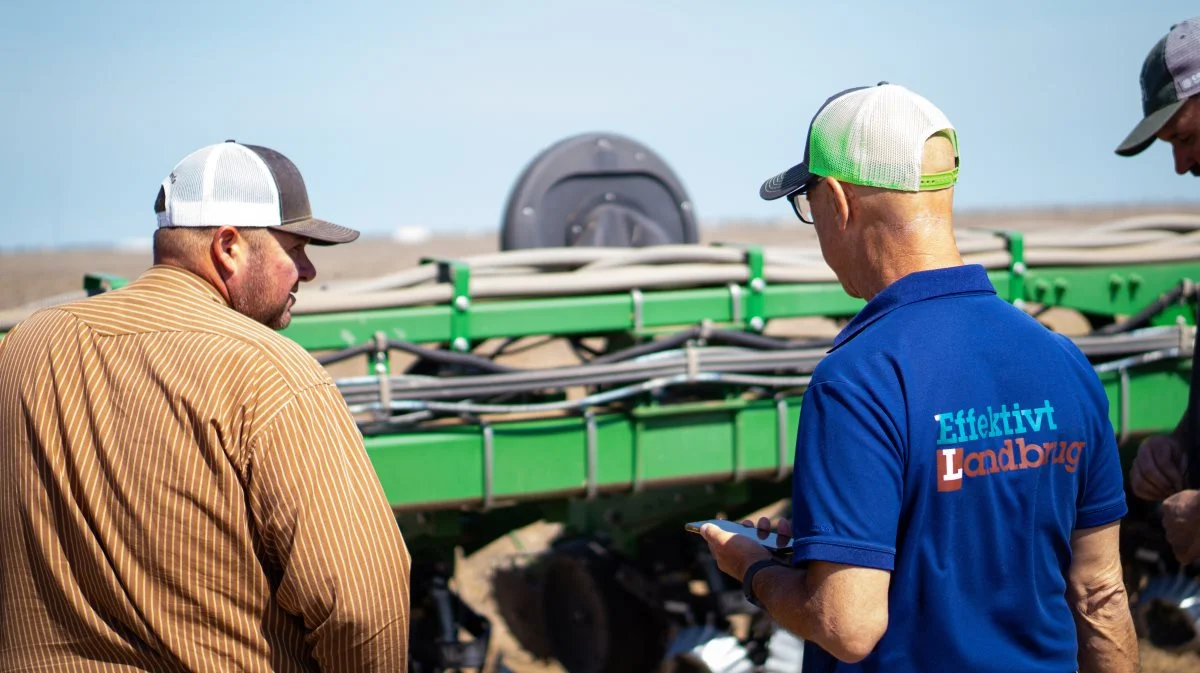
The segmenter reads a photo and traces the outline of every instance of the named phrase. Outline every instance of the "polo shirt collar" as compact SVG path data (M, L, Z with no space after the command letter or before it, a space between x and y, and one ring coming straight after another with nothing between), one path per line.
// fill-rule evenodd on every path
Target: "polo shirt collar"
M971 294L995 294L995 290L983 266L974 264L911 273L894 282L869 301L835 338L831 352L850 340L872 323L898 308L924 300L947 296Z

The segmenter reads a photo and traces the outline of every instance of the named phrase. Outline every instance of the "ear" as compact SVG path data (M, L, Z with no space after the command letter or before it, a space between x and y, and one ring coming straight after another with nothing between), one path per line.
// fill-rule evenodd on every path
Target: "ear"
M223 280L226 280L244 268L248 260L249 254L249 242L240 234L236 228L228 226L221 226L214 233L210 245L210 254L215 268Z
M850 218L851 208L851 203L855 197L852 190L847 188L835 178L829 177L824 180L829 184L833 208L834 212L838 219L837 225L840 230L844 231L848 224Z

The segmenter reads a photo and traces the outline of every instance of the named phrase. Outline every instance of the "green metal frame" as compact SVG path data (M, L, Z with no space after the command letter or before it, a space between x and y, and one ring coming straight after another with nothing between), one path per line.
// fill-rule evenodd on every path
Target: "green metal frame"
M712 401L662 406L649 397L620 412L598 409L583 415L487 423L476 420L436 428L366 435L366 449L410 542L445 556L455 545L478 546L521 524L543 518L563 521L575 529L602 532L619 548L631 548L644 531L720 505L748 510L786 495L801 400L800 392L774 399L742 399L733 389L715 391ZM470 266L458 260L434 260L440 281L452 284L452 300L443 305L295 315L285 334L311 352L333 350L373 342L382 347L388 339L445 344L458 351L487 338L545 335L647 335L707 320L718 326L760 332L771 319L820 316L847 319L864 306L834 283L767 284L762 249L746 247L747 279L745 285L530 299L479 300L470 296ZM1072 308L1101 321L1135 313L1185 279L1200 280L1200 260L1162 264L1026 268L1022 234L1003 231L1012 260L1007 268L988 272L997 293L1006 300ZM1172 428L1181 416L1187 396L1190 361L1178 358L1100 374L1110 401L1110 418L1127 446L1139 436ZM1194 323L1195 304L1171 306L1153 320L1154 324ZM124 285L123 278L91 273L84 281L89 294ZM366 357L369 374L387 375L387 361L374 352Z
M587 420L581 416L491 424L490 448L482 425L468 424L427 431L366 436L366 449L379 474L386 495L396 510L452 508L490 508L521 499L570 496L587 498L590 482L595 484L594 494L633 493L657 486L696 482L711 483L744 481L749 478L784 478L791 468L801 398L797 396L778 400L730 400L683 405L635 407L630 413L595 415L594 462L590 462Z
M630 293L472 302L466 292L456 289L452 304L296 315L283 333L310 351L340 349L369 341L376 332L416 343L452 343L461 336L469 340L554 334L561 336L659 330L709 319L715 324L755 331L754 318L827 317L852 317L865 303L847 295L838 283L775 284L755 283L753 274L750 283L732 292L728 287L641 292L640 311ZM1133 314L1187 277L1200 281L1200 261L1114 267L1058 267L991 271L988 275L1002 299L1068 307L1087 314L1110 317ZM1155 324L1171 324L1181 315L1194 322L1185 306L1166 310ZM459 296L469 305L469 334L463 328Z
M491 457L480 425L471 424L418 432L368 436L364 440L370 457L376 467L388 499L397 510L426 510L442 508L487 508L510 502L547 497L587 497L589 483L595 481L597 493L634 493L657 486L694 482L734 483L750 479L778 479L791 471L801 395L784 398L786 434L781 441L779 409L775 400L726 400L684 405L634 407L630 412L595 416L597 458L594 473L589 474L587 421L573 417L491 424ZM1181 417L1188 390L1189 364L1162 361L1128 371L1124 394L1119 372L1100 375L1110 399L1110 419L1119 435L1140 436L1172 427ZM1129 401L1127 413L1122 414L1122 395Z
M379 334L416 343L461 343L493 338L556 334L561 336L657 330L711 320L714 324L750 330L754 318L824 317L841 318L853 316L865 302L847 296L838 283L766 284L761 275L761 258L749 253L750 269L759 268L747 286L642 292L640 311L631 293L512 300L474 301L469 294L469 267L460 262L433 262L450 269L455 288L450 304L295 315L284 334L311 352L338 349L370 342ZM1200 283L1200 260L1187 262L1129 266L1023 268L990 271L989 277L1001 298L1072 308L1086 314L1110 317L1133 314L1187 277ZM1180 315L1191 325L1195 315L1184 305L1167 309L1155 324L1172 324ZM114 288L125 284L122 278L90 273L87 288L98 288L102 278Z

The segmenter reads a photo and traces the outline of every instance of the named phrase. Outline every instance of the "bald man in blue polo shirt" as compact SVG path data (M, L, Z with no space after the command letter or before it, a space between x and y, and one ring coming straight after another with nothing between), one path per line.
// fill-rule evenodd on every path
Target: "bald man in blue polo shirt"
M806 641L804 672L884 671L892 673L1120 672L1138 669L1137 647L1118 555L1119 520L1126 512L1121 469L1104 391L1085 357L1072 344L997 296L982 266L964 265L955 243L951 215L958 164L957 132L932 103L902 87L883 84L841 92L828 100L810 124L804 162L766 182L760 193L766 199L787 197L801 220L814 224L824 257L848 293L869 301L840 334L816 370L803 401L793 480L793 520L779 523L780 532L794 535L793 568L781 565L751 539L706 526L702 531L723 571L742 580L748 598Z

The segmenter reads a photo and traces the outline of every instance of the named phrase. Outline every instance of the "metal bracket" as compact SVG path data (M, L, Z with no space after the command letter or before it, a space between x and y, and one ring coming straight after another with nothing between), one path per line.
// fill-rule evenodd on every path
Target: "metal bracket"
M1010 255L1009 268L1009 301L1018 308L1023 308L1025 304L1026 278L1028 270L1025 260L1025 249L1023 232L1012 230L1001 230L994 233L1006 240L1008 251Z
M784 480L792 469L792 465L787 460L789 431L788 414L788 406L786 398L781 395L776 397L777 426L778 436L778 462L775 480L780 481Z
M686 374L688 382L695 382L700 371L700 352L693 343L688 342L684 348L686 367Z
M380 402L380 407L376 415L377 420L386 420L391 414L391 384L389 364L388 336L382 331L377 331L374 336L374 351L371 366L372 372L377 380Z
M640 334L644 329L644 295L639 289L635 288L630 291L632 303L633 329L635 334Z
M494 505L494 487L495 467L494 444L494 429L490 423L480 419L479 422L482 430L484 479L483 488L483 500L482 507L484 511L490 510Z
M730 294L731 306L731 323L740 326L743 318L742 313L742 288L735 283L731 283L727 286Z
M747 316L747 324L754 332L762 332L765 327L764 295L766 287L766 281L764 273L764 253L761 247L755 246L748 246L745 250L745 260L748 270L748 293L746 301Z
M450 307L449 341L451 349L461 352L469 352L471 342L469 313L471 305L470 288L470 267L463 261L448 259L424 258L421 263L433 262L437 264L437 282L442 283L449 283L453 286Z
M389 341L386 333L382 331L376 331L373 337L374 350L372 354L370 365L370 373L376 376L385 377L390 373L389 348Z
M584 412L586 449L586 499L590 501L596 499L598 492L598 435L595 415L590 409Z

